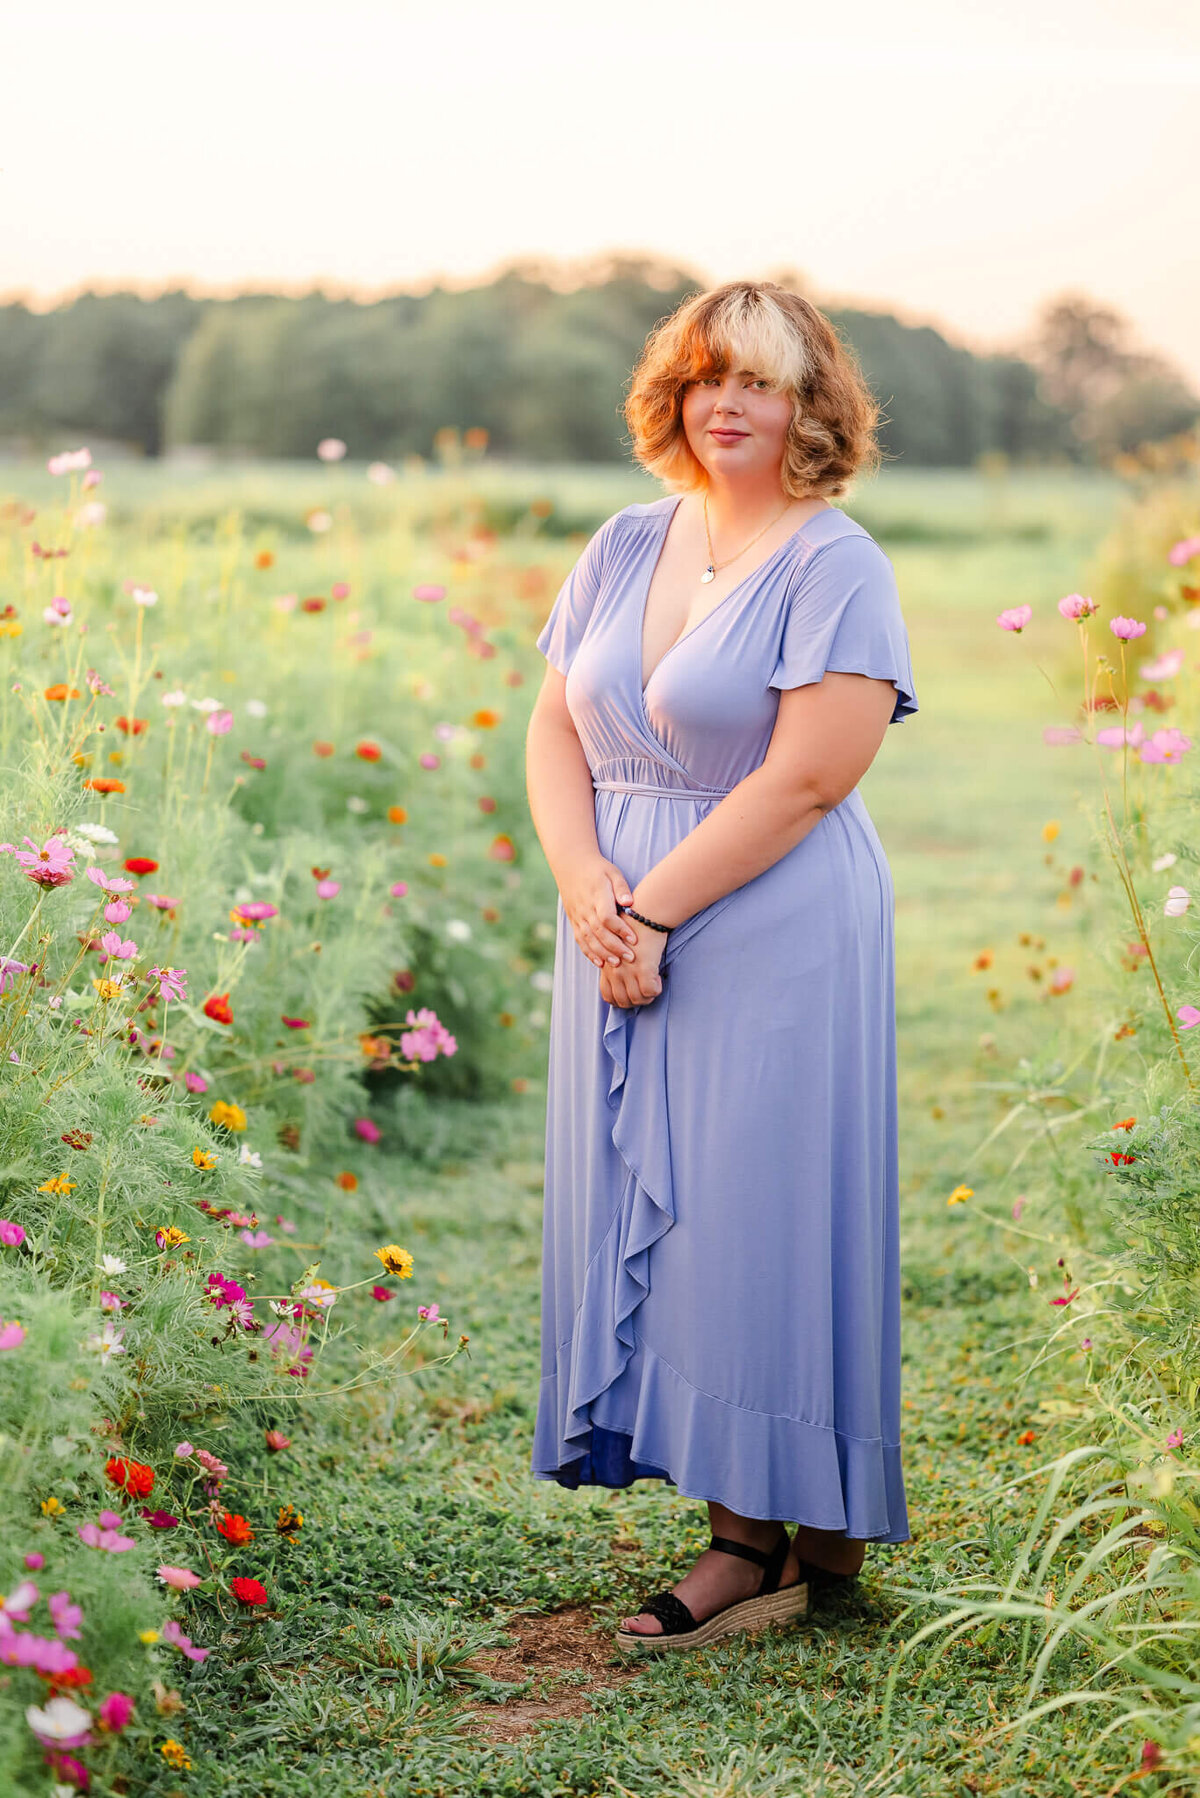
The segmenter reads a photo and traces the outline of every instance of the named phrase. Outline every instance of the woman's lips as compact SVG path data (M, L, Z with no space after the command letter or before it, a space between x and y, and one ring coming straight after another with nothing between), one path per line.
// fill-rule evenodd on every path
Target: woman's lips
M749 434L735 431L715 430L710 433L719 440L728 441L740 440Z

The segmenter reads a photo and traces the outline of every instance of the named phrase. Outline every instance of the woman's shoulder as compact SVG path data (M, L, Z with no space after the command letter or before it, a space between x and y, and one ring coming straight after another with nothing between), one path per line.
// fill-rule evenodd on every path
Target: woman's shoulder
M891 566L890 559L870 531L838 506L832 505L812 517L798 534L801 567L816 559L816 552L838 547L832 559L840 564L863 567L881 558ZM832 558L823 555L820 559L824 561Z

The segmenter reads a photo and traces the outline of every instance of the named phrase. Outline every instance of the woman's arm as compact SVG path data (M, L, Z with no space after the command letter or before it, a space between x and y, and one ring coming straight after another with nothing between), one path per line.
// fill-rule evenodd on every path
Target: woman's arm
M773 865L808 835L826 812L842 802L867 772L883 740L897 697L892 682L854 673L826 672L821 681L782 692L771 742L764 762L725 796L709 815L639 881L634 891L633 908L672 928ZM627 976L624 966L612 972L614 983ZM656 935L642 926L640 937Z

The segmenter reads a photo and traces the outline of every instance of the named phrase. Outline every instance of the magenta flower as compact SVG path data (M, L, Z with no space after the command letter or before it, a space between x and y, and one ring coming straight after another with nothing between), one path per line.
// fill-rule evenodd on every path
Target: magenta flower
M423 1320L433 1322L439 1321L440 1315L439 1306L436 1302L431 1305L423 1305L418 1308L418 1317Z
M341 883L330 879L323 879L317 882L316 892L318 897L324 900L333 898L341 889Z
M1091 597L1078 594L1071 594L1058 601L1057 609L1066 620L1080 620L1089 616L1096 612L1098 608L1095 601Z
M230 709L221 708L210 713L206 719L206 728L212 735L217 736L227 734L232 728L234 721L234 714Z
M32 1551L24 1556L23 1563L26 1568L31 1571L41 1570L45 1563L45 1557L40 1552Z
M426 1007L416 1013L410 1008L406 1015L406 1022L416 1028L401 1034L400 1040L401 1052L407 1060L432 1061L439 1053L450 1055L456 1053L457 1045L455 1037L445 1029L432 1010Z
M195 1093L202 1093L208 1091L208 1082L197 1071L187 1071L184 1076L184 1082L188 1091Z
M7 1246L19 1246L25 1239L26 1232L23 1227L16 1223L8 1220L0 1220L0 1244Z
M118 1734L129 1724L134 1708L134 1699L128 1695L118 1691L110 1694L100 1705L97 1712L97 1721L100 1728L107 1733Z
M1121 615L1117 615L1110 622L1110 627L1114 635L1119 639L1126 641L1133 640L1145 634L1147 627L1146 623Z
M47 1603L55 1631L61 1640L79 1639L81 1635L82 1608L71 1602L69 1593L65 1590L49 1596Z
M162 1509L152 1509L144 1506L140 1508L139 1515L148 1523L151 1528L162 1530L176 1528L180 1522L180 1518Z
M1028 603L1019 606L1006 609L999 614L996 621L1001 628L1012 632L1019 633L1030 623L1032 616L1032 608Z
M51 1676L70 1672L78 1663L77 1655L56 1638L46 1638L23 1632L0 1632L0 1664L29 1667Z
M179 1648L183 1654L193 1661L202 1662L212 1650L196 1648L189 1637L184 1633L176 1620L168 1619L163 1625L160 1632L161 1639L171 1645Z
M17 974L29 971L29 965L10 958L2 958L0 962L0 994L13 989L16 983L15 978Z
M354 1131L361 1140L376 1145L381 1139L382 1133L380 1129L370 1118L361 1117L354 1120Z
M1184 1434L1182 1428L1177 1428L1169 1434L1166 1440L1166 1448L1171 1449L1182 1446L1184 1439Z
M188 1569L166 1565L160 1565L157 1570L158 1577L171 1588L177 1590L186 1590L201 1584L201 1577Z
M407 882L399 881L392 884L389 890L390 896L397 898L405 896L408 890Z
M15 1321L0 1323L0 1351L15 1349L24 1341L27 1333L23 1325Z
M29 850L17 850L13 844L0 844L0 852L12 852L30 880L47 890L69 884L76 876L71 865L75 851L59 836L50 836L40 850L27 834L22 840L29 845Z
M234 908L241 916L254 922L262 922L278 915L278 908L266 901L252 901L245 903L237 903Z
M138 946L132 939L122 940L118 931L108 931L100 939L101 946L105 952L103 960L113 959L117 960L132 959L139 953Z
M117 1313L128 1303L113 1291L101 1290L99 1297L99 1304L102 1311L107 1312Z
M107 875L98 866L91 864L85 870L85 876L104 891L111 894L119 894L131 891L135 884L132 879Z

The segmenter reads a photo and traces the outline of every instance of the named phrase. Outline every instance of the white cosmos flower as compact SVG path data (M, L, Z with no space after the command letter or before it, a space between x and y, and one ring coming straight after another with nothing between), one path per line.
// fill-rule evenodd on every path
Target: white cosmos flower
M162 705L169 707L178 707L187 703L187 697L185 691L180 688L164 693L161 698Z
M1164 906L1164 915L1171 917L1182 916L1188 909L1190 905L1190 895L1187 889L1181 886L1172 886L1169 890Z
M217 698L206 697L198 700L194 699L190 701L192 708L204 713L208 714L221 709L221 703Z
M75 834L86 839L95 844L115 845L119 840L116 834L108 827L99 823L81 822L75 824L72 828Z
M1176 863L1177 857L1173 852L1166 852L1154 860L1151 865L1153 871L1158 872L1164 871Z
M261 1169L262 1165L261 1153L252 1150L244 1143L240 1148L238 1160L239 1165L248 1165Z
M53 1742L70 1742L82 1737L91 1727L92 1719L90 1714L69 1697L59 1695L49 1700L44 1707L28 1706L25 1715L30 1728L41 1739Z
M101 1269L106 1275L115 1276L127 1272L127 1264L117 1257L107 1253L102 1256Z
M471 926L465 920L457 919L446 920L445 929L446 935L455 941L465 941L470 939L472 935Z
M261 718L267 715L268 708L265 702L257 699L246 700L244 709L248 715L257 718Z

